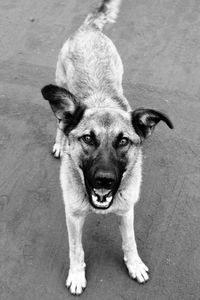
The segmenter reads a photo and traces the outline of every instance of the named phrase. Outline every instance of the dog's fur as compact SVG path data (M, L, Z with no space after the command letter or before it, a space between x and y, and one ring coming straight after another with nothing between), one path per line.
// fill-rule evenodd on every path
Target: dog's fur
M173 125L167 116L155 110L141 108L133 111L123 94L122 82L123 66L119 55L112 41L101 32L106 22L114 22L119 11L120 0L104 0L99 9L88 15L81 26L66 42L61 50L58 59L56 73L56 85L45 86L42 90L43 97L48 100L58 120L58 126L55 144L53 150L55 157L62 156L60 177L64 200L69 242L70 267L66 284L72 294L81 294L86 285L84 254L81 240L84 221L87 214L91 211L98 213L114 213L121 216L120 230L122 237L122 245L124 253L124 260L131 277L142 283L149 279L148 269L139 256L136 244L134 230L134 204L138 201L142 176L141 170L142 162L141 144L153 131L156 124L162 120L172 129Z

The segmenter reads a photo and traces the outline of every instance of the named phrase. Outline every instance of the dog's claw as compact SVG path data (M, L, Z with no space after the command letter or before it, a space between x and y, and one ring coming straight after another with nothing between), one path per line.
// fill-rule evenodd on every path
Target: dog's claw
M130 277L137 281L139 283L144 283L148 281L149 279L149 273L148 275L149 270L147 266L143 263L141 259L140 258L135 260L133 260L135 261L130 263L126 262L126 266L127 266Z
M62 155L62 148L60 144L56 143L55 143L52 150L52 153L55 158L60 158Z
M69 273L68 277L66 281L66 285L69 289L71 293L71 294L76 295L80 295L86 287L87 283L85 276L85 272L73 272L69 271Z

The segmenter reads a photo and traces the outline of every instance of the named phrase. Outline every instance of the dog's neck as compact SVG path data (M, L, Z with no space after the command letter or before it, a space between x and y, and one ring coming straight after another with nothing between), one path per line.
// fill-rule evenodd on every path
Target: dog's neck
M97 92L82 100L86 105L87 107L92 108L98 107L101 108L116 108L121 109L125 111L130 111L131 109L131 108L126 98L122 95L113 94L113 95L101 92Z

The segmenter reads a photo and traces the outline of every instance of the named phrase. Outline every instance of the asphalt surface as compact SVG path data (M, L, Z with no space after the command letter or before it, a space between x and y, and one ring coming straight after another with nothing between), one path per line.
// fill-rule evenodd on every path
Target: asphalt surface
M144 145L144 161L143 182L140 202L136 206L135 229L140 255L150 269L150 282L141 286L129 278L122 260L121 240L118 227L118 219L114 216L102 216L90 215L85 225L83 239L86 257L88 285L80 299L127 300L131 299L166 300L196 300L200 298L200 119L200 2L181 0L124 0L117 24L107 27L106 32L115 43L124 63L124 86L125 94L134 108L144 106L164 111L172 118L175 128L172 132L163 124L159 124L154 134ZM41 87L48 83L53 83L57 54L63 42L81 23L85 16L99 1L52 0L47 1L9 0L0 2L0 164L1 168L0 177L0 300L55 300L74 299L64 286L69 264L67 234L61 191L59 185L59 161L54 159L50 153L54 139L56 124L47 102L43 101L40 92Z

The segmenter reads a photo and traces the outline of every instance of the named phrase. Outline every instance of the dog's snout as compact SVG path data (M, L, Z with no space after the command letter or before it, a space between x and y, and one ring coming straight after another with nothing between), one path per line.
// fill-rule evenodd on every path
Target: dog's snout
M114 174L110 172L109 172L100 171L96 173L94 177L94 181L95 181L96 188L99 188L112 189L115 184L116 179L115 178Z

